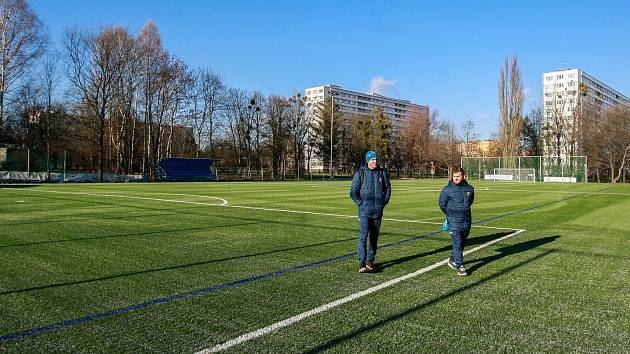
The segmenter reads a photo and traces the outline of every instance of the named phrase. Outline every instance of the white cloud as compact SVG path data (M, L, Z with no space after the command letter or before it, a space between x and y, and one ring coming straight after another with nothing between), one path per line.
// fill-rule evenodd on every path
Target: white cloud
M371 92L379 94L384 94L390 89L398 83L398 80L387 80L381 76L376 76L371 79L369 88L368 92Z

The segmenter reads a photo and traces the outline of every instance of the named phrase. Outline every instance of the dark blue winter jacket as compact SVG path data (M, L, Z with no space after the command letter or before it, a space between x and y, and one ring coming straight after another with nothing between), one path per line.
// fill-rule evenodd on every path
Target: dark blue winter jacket
M447 216L449 231L460 231L470 229L471 225L471 206L474 200L474 188L464 180L458 185L454 184L452 180L450 180L447 186L442 189L439 199L439 205L441 210Z
M384 208L389 201L391 194L391 185L387 171L379 167L372 169L367 168L367 166L362 166L360 170L355 173L350 190L350 196L359 208L359 217L363 216L377 219L382 217Z

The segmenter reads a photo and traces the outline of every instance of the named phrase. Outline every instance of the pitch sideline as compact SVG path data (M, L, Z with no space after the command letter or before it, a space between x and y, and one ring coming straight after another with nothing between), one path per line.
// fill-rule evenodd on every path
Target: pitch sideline
M281 328L289 326L314 315L330 310L341 305L355 300L378 291L392 286L430 271L446 264L449 259L445 259L411 273L390 280L375 286L326 304L304 312L289 318L251 332L246 333L231 340L197 352L194 354L204 354L220 352L242 343L262 336L273 332ZM522 229L518 229L512 233L488 242L464 252L465 255L475 252L490 245L501 241L526 231Z

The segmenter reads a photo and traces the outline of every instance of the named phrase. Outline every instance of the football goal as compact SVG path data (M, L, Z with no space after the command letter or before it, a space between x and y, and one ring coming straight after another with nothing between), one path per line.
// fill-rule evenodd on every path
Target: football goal
M481 179L500 181L529 182L587 182L587 160L586 156L564 156L560 157L548 156L516 156L514 157L462 157L461 161L461 165L465 170L468 179Z
M484 176L485 180L506 181L529 182L536 182L536 170L533 168L494 168L493 174Z

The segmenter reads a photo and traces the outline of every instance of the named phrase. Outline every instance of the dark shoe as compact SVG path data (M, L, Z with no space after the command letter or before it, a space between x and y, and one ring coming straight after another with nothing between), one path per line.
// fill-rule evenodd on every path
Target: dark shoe
M359 266L359 273L366 273L370 271L370 269L366 266Z
M379 268L378 267L376 264L375 264L371 262L368 262L366 266L369 270L369 271L373 271Z
M458 268L454 262L450 259L449 259L447 263L447 265L451 268L455 270L458 270Z
M468 274L464 266L460 266L458 270L456 271L458 271L458 275L463 276L467 276Z

